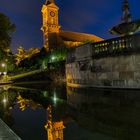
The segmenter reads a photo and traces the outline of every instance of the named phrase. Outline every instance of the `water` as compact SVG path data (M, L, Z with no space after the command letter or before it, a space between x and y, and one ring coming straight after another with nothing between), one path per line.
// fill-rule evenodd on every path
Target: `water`
M140 140L140 133L139 135L140 128L140 92L137 90L118 90L86 89L82 89L66 88L65 85L61 86L50 85L43 83L45 84L32 84L13 86L4 86L0 87L0 118L1 118L24 140L47 140L47 133L44 127L48 116L46 109L48 105L52 105L53 117L53 121L58 121L62 120L65 126L64 133L64 140Z

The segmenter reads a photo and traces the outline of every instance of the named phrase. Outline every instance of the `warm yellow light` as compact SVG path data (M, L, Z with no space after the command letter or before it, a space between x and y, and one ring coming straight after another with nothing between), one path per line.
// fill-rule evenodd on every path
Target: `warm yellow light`
M6 73L8 72L3 72L4 75L8 74Z
M3 100L3 103L6 103L7 101L5 97Z
M7 65L4 63L2 63L1 66L4 67Z

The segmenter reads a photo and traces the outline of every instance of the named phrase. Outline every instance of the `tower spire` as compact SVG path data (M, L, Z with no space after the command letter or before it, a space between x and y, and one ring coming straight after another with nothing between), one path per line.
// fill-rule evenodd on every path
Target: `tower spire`
M129 5L128 0L124 0L122 8L123 13L122 20L123 23L127 23L132 21L131 16L129 9Z
M53 0L46 0L45 4L49 4L54 3L56 2Z
M50 3L55 3L55 0L49 0L52 2Z

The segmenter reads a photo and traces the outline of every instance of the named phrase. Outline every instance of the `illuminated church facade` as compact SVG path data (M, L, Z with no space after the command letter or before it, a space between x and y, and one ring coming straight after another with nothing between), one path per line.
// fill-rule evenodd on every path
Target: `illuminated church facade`
M65 46L71 47L75 47L79 45L83 42L89 40L87 41L99 42L97 41L102 41L103 39L97 36L90 34L81 33L77 32L65 31L61 30L61 26L59 24L59 7L56 5L54 0L46 0L45 4L42 7L41 13L42 11L43 24L41 29L43 32L44 49L45 47L46 51L48 51L52 50L58 47Z

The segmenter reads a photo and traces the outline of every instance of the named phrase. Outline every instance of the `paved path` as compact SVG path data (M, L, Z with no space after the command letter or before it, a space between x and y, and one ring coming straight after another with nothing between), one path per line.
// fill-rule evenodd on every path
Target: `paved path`
M21 140L8 126L0 119L0 140Z
M7 79L8 81L12 81L13 80L22 78L30 76L36 74L43 72L45 72L45 70L37 69L39 70L35 70L23 73L11 76L8 76Z

